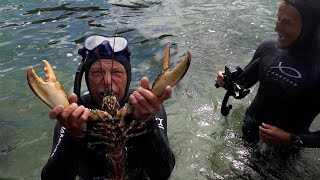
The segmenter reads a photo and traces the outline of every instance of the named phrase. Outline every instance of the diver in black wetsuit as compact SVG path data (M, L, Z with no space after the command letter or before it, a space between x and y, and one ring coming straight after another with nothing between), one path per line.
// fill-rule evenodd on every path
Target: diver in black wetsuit
M248 109L244 120L243 131L244 138L250 142L256 143L260 140L270 145L277 147L287 148L294 147L299 149L299 147L320 147L320 131L310 132L309 128L311 124L320 111L320 9L320 0L282 0L278 10L278 17L275 30L278 34L277 38L266 40L257 48L252 60L247 67L252 69L245 69L246 74L236 81L245 88L250 88L259 81L259 88L254 100ZM216 83L221 86L224 86L223 75L223 71L218 71ZM258 61L257 65L251 66L249 65Z
M74 92L77 94L72 94L69 99L71 105L65 108L61 106L57 106L51 111L49 115L51 119L57 119L57 124L54 133L53 143L51 156L42 171L41 176L42 180L70 180L74 179L78 176L81 180L101 180L110 179L109 174L111 168L108 164L104 153L98 152L88 146L89 138L84 135L83 128L87 125L86 121L89 115L89 110L86 108L97 109L101 109L102 98L111 91L119 100L122 107L126 102L130 102L134 108L134 112L130 117L126 118L126 122L131 122L133 119L140 122L147 122L147 133L133 138L127 141L126 145L127 161L127 170L129 178L138 180L147 179L168 179L175 165L175 158L170 148L167 136L167 119L165 110L162 104L164 100L170 98L173 90L168 86L162 96L157 97L149 91L149 82L147 78L142 78L141 85L137 91L129 91L131 76L130 53L128 47L128 43L126 39L120 36L112 37L94 35L88 37L85 41L85 47L78 52L84 57L76 76ZM80 86L83 73L85 73L85 77L89 92L89 94L80 97Z

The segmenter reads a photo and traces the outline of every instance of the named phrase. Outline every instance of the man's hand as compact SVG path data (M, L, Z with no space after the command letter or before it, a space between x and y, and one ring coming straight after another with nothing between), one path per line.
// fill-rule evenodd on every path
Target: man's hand
M149 119L153 114L153 113L157 112L161 110L162 103L167 99L171 98L172 94L172 89L169 85L165 88L165 92L160 96L158 97L153 94L150 90L149 86L149 82L148 78L144 77L143 77L140 82L140 86L137 91L135 91L131 94L129 99L131 103L134 108L133 117L136 121L143 122Z
M259 131L260 139L264 141L265 143L276 146L282 147L289 146L291 141L291 138L290 133L287 132L275 126L267 125L269 124L262 123L261 127L260 125L259 127Z
M66 128L67 131L72 135L76 137L84 137L83 131L86 127L86 122L89 116L90 112L88 109L83 106L79 106L76 104L77 100L77 96L74 93L70 95L69 100L70 104L68 107L64 107L60 105L52 109L49 115L50 119L57 119L58 123L62 126Z
M224 74L223 76L224 71L218 71L217 74L216 80L215 81L218 86L223 87L224 83L225 85L224 78Z

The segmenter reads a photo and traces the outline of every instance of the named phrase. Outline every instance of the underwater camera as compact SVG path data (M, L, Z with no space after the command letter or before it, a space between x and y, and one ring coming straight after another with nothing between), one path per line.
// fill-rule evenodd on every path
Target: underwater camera
M236 82L239 78L239 77L243 72L243 71L239 66L235 68L234 68L230 66L225 66L224 79L225 84L224 84L223 88L227 90L227 91L223 99L223 100L221 108L221 113L223 116L227 116L232 108L232 106L231 104L227 105L228 100L230 96L232 96L236 99L241 99L245 97L250 91L251 90L247 89L244 88ZM219 85L217 84L214 85L218 88L219 88Z
M225 66L225 68L224 79L225 83L223 87L227 90L234 88L235 83L239 76L243 71L242 70L239 66L235 68L234 68L230 66Z

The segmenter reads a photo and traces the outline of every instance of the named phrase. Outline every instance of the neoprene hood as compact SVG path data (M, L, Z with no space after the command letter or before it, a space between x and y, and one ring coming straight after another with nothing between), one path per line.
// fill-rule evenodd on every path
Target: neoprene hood
M297 43L299 44L303 44L308 42L314 40L314 38L319 39L320 19L320 0L284 0L288 3L294 7L298 10L302 18L303 27L301 32Z
M81 48L78 52L82 57L83 58L82 63L79 67L80 71L79 75L80 77L77 83L79 87L75 88L75 93L79 96L76 92L80 93L81 76L82 78L83 70L85 74L85 78L87 86L89 93L91 93L89 86L88 76L90 68L91 68L92 64L98 60L103 59L112 59L122 64L124 67L126 71L127 76L127 80L125 92L125 97L119 101L122 106L123 102L122 102L125 98L128 92L130 86L131 80L131 74L130 51L127 45L121 51L117 52L113 52L113 48L111 46L109 41L105 40L100 44L93 49L89 50L85 47Z

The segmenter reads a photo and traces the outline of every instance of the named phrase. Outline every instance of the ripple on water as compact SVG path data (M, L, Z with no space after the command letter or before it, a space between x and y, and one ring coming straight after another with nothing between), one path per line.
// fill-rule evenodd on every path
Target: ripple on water
M0 0L0 46L2 50L0 56L0 113L4 119L0 119L0 177L16 177L16 179L36 179L40 177L40 170L48 158L51 146L54 121L49 120L48 115L50 109L34 96L27 85L25 71L28 66L35 66L40 76L44 76L42 60L47 59L55 67L56 75L62 85L67 88L68 93L72 92L74 75L81 58L76 54L85 37L90 34L114 34L118 26L118 34L128 37L132 54L133 78L132 87L136 88L139 84L140 79L144 76L154 79L160 71L164 47L167 42L173 43L171 64L175 64L184 56L187 49L191 50L192 60L189 71L183 80L175 87L173 98L165 102L168 118L168 133L170 144L176 156L177 163L171 179L256 179L275 176L264 175L263 172L271 174L278 170L277 176L282 173L289 179L299 178L316 179L319 175L317 169L320 157L318 151L307 151L296 164L296 173L293 169L285 171L264 163L256 164L249 162L249 151L243 147L241 139L241 124L245 109L253 97L232 103L234 107L228 117L222 117L219 110L224 93L222 89L216 89L213 83L216 70L222 70L225 65L244 66L251 58L257 45L264 39L274 34L274 26L278 2L273 0L203 0L199 1L187 0L174 1L168 0L155 1L135 0L107 0L87 1L80 0L66 1L41 1Z

